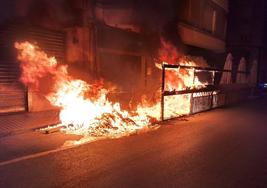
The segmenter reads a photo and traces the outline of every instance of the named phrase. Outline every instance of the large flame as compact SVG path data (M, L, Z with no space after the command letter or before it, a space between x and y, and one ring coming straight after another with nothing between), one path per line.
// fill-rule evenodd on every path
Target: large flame
M54 57L50 57L37 46L27 42L20 43L16 42L15 47L18 51L18 59L22 70L21 81L28 86L30 85L40 90L45 87L39 83L44 79L49 81L49 89L46 90L45 95L52 105L60 108L60 119L65 131L69 133L81 135L117 137L130 134L135 131L146 127L154 121L160 120L161 108L160 101L160 97L152 103L143 100L137 107L135 111L127 111L121 109L120 103L113 103L107 99L108 89L97 83L88 83L82 80L76 79L69 75L67 65L60 65ZM182 69L171 71L166 75L167 85L166 90L179 90L183 89L203 87L203 84L198 79L194 77L192 70ZM177 96L165 97L165 111L166 117L171 117L190 113L190 94ZM194 62L188 61L184 61L185 65L195 66Z
M161 37L161 41L162 47L159 51L160 57L160 63L156 63L155 66L160 69L162 69L162 64L168 64L186 66L191 68L182 68L182 67L175 69L167 69L165 76L165 90L170 91L172 91L177 90L175 91L190 89L199 89L205 87L205 83L200 82L199 78L195 75L195 71L194 67L198 67L199 66L204 67L208 67L208 65L204 59L199 57L193 57L182 55L178 53L176 48L171 44L167 42L163 39Z
M200 66L201 67L208 67L207 62L203 58L199 57L192 57L183 55L180 53L178 53L176 47L162 39L161 40L162 47L159 51L160 63L156 63L155 65L157 68L162 70L162 66L165 64L179 65L184 66L189 68L180 67L178 68L172 68L170 69L166 68L165 75L165 86L164 91L177 91L195 89L200 89L206 87L207 83L202 83L199 79L195 74L195 68ZM190 113L191 103L192 94L185 94L181 95L165 96L165 114L166 118L170 118L179 115L186 115Z
M14 43L19 52L18 59L21 63L22 74L21 77L22 82L27 85L31 84L38 88L42 88L39 85L39 81L46 76L52 77L53 83L51 87L51 91L44 96L50 101L50 103L55 106L60 107L60 118L61 122L65 127L65 131L81 135L94 135L98 136L105 135L114 137L131 133L132 132L145 127L152 121L152 116L149 116L138 111L134 113L130 113L124 110L122 110L119 103L112 103L107 98L108 89L101 88L95 91L94 85L90 85L84 81L72 78L68 73L67 66L65 65L59 65L54 57L48 57L47 54L42 51L36 46L28 42L24 42L22 43ZM157 119L157 117L153 117L153 118Z

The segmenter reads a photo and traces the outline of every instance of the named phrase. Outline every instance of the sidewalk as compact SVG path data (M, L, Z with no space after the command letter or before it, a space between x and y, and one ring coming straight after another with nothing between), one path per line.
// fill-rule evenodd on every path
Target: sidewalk
M61 132L57 132L50 134L44 134L39 131L33 131L37 128L43 127L56 124L58 121L58 112L54 111L46 111L48 112L28 113L24 113L4 115L0 115L0 163L8 161L14 159L39 153L53 150L61 148L68 141L80 140L83 136L71 135L65 134ZM189 121L182 121L179 119L168 121L161 123L162 127L165 127L165 125L177 125L186 124L190 125L195 121L199 125L206 125L208 122L217 118L222 118L224 123L233 120L226 115L230 113L234 119L239 119L243 120L246 113L253 111L254 113L254 117L258 117L260 118L265 117L262 113L267 111L267 105L261 105L267 103L267 99L262 99L258 100L254 100L242 105L224 109L213 110L213 111L207 113L203 113L189 117Z
M26 113L28 112L13 114L8 114L0 115L0 138L3 137L12 135L22 133L38 128L58 123L59 120L58 115L58 111L44 111L46 112L42 112Z
M0 166L0 187L78 187L128 187L127 185L134 187L175 187L194 188L205 187L219 188L230 187L239 188L243 187L266 188L267 182L267 115L267 99L261 99L238 105L206 112L189 117L187 122L176 119L163 122L161 128L151 132L117 139L99 141L74 148L50 154ZM51 135L36 133L36 142L42 143L46 142L50 144L61 134L51 134ZM0 139L0 161L7 159L2 153L3 147ZM31 138L26 137L26 141ZM33 146L29 150L33 150Z
M58 123L58 111L45 111L47 112L25 113L10 114L4 115L0 115L0 163L6 161L43 152L54 150L62 147L66 141L71 140L78 140L82 137L74 135L69 135L59 132L51 134L44 134L38 131L34 131L35 129Z

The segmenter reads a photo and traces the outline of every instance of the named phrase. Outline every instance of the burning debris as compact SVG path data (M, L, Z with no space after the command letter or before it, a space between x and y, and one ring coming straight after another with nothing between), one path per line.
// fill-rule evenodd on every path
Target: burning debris
M123 110L119 102L115 103L108 100L107 96L109 89L104 87L102 82L87 83L86 81L76 79L69 75L67 65L60 65L54 57L50 57L37 46L27 42L20 43L16 42L15 47L18 51L18 58L22 70L21 81L28 86L30 85L42 91L43 85L39 82L49 80L49 87L43 92L47 100L54 106L60 108L60 119L61 123L52 128L62 127L61 131L71 134L93 137L108 137L113 138L128 135L134 133L138 130L146 128L152 123L160 120L160 98L155 102L151 103L145 99L139 104L135 110L129 111ZM167 90L179 90L189 88L194 88L205 87L190 70L179 69L174 72L170 71L170 75L167 77ZM187 95L173 96L166 98L166 113L168 117L171 117L190 113L190 95ZM186 63L186 65L195 66L194 62L183 59L182 63ZM51 126L42 130L50 130Z
M60 108L60 115L61 125L63 125L63 131L71 134L115 137L129 134L132 132L145 127L151 123L152 119L158 119L152 115L148 116L145 109L139 109L135 112L130 112L122 110L119 103L112 103L107 99L108 89L104 88L99 88L97 84L89 84L83 81L72 78L68 73L67 66L65 65L59 65L57 61L54 57L49 57L36 46L28 42L24 42L22 43L16 43L15 46L19 52L18 59L21 63L21 67L22 71L21 80L25 85L32 85L41 90L40 80L49 77L53 83L49 89L50 91L44 96L49 100L52 105Z

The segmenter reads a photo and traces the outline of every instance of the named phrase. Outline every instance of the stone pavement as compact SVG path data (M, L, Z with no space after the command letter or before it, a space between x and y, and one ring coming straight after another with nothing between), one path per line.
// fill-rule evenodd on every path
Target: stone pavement
M7 136L26 132L31 130L49 125L51 125L55 124L59 121L58 116L58 111L47 111L43 112L37 112L31 113L23 112L25 113L8 114L0 115L0 138L3 137Z

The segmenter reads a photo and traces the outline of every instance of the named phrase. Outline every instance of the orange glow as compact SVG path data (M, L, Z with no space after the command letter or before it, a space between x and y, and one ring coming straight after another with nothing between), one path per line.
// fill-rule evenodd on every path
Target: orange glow
M60 107L60 118L61 122L65 127L65 132L81 135L109 136L113 137L130 134L132 132L145 127L150 123L152 118L145 115L142 110L137 110L136 112L132 113L122 110L119 103L112 103L106 97L109 91L104 88L100 88L94 96L87 95L95 90L94 86L87 83L81 80L73 79L68 73L67 66L59 65L54 57L49 57L36 46L28 42L16 43L15 46L19 52L18 59L21 63L21 67L22 71L21 80L26 85L32 84L39 87L39 80L46 75L52 76L54 81L52 91L45 96L50 102L54 106Z
M199 66L204 67L208 67L208 65L203 58L185 56L177 52L177 49L172 45L161 39L162 47L159 52L160 56L160 63L156 63L155 65L157 68L162 70L162 65L165 64L181 65L191 67L193 68L184 68L170 69L166 68L165 75L165 86L164 91L178 91L190 89L200 89L206 87L206 83L202 83L197 76L194 75L194 68ZM165 96L165 114L166 118L176 117L180 115L186 115L190 113L191 97L192 94L182 94L184 95Z
M199 89L205 87L205 83L200 82L198 77L194 75L194 70L193 68L187 69L189 68L179 68L177 69L166 69L165 80L165 90L170 91L176 91L190 89ZM204 59L202 58L191 57L183 55L182 55L176 51L178 50L172 45L161 39L162 48L159 50L160 58L160 63L156 63L155 65L158 69L162 69L162 65L165 64L181 65L191 67L195 67L199 66L204 67L208 67L208 65Z
M87 136L97 136L118 137L130 134L146 127L153 122L160 120L160 114L161 108L159 99L152 104L144 100L138 105L136 111L126 111L121 109L120 103L116 103L110 102L107 98L107 94L109 93L109 89L103 87L101 83L88 83L82 80L75 79L69 75L67 65L60 65L57 61L55 57L50 57L38 47L28 42L20 43L16 42L15 47L18 51L18 58L22 70L21 81L27 86L31 85L40 90L42 89L40 82L44 77L49 77L51 82L49 90L45 95L46 98L52 105L60 108L60 117L61 123L64 127L62 131L72 134ZM194 76L192 70L179 69L174 71L169 71L166 77L167 83L166 85L168 90L179 90L183 89L205 87L197 78L193 79ZM190 94L177 96L165 97L165 111L166 117L171 117L184 114L188 114L190 110ZM190 61L183 61L187 65L194 66L195 64Z

